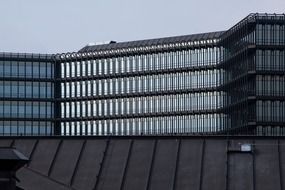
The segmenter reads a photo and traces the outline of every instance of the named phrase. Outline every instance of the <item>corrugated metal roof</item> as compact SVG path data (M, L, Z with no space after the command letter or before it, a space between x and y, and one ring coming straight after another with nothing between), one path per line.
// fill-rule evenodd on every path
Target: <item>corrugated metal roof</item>
M201 40L205 40L218 38L222 33L223 35L224 31L218 31L220 32L215 32L196 34L170 37L153 39L135 41L125 42L112 43L108 44L98 45L86 46L80 50L78 51L81 52L90 52L102 50L106 50L122 48L131 48L138 47L155 45L159 45L171 43L185 42Z
M239 190L269 189L280 190L285 181L284 173L285 169L285 139L276 137L195 137L180 136L168 137L160 137L117 137L59 138L28 138L20 137L14 140L7 138L0 140L0 146L9 144L14 146L31 160L30 164L19 171L17 175L20 180L18 186L28 190L39 189L60 189L65 190L69 189L84 190L94 189L101 190L114 190L121 189L132 190L159 189L168 190L201 189L222 190L220 189ZM241 144L249 144L253 150L248 152L241 152Z

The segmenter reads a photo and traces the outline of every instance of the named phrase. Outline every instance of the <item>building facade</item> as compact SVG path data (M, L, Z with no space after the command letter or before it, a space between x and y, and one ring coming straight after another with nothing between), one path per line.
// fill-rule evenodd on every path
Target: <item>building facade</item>
M54 93L55 82L54 73L54 67L55 63L51 55L6 53L0 53L0 135L50 135L54 134L54 125L55 121L54 116L54 106L55 102Z
M224 57L220 67L225 73L222 75L224 83L220 89L225 92L227 97L223 111L230 119L226 127L227 131L233 134L281 135L285 134L285 50L285 15L251 14L222 35L220 43L224 48Z
M52 55L4 54L0 57L3 69L3 78L0 72L3 101L0 101L2 134L45 135L55 134L60 135L142 135L179 134L238 134L281 135L285 133L285 63L285 15L269 14L251 14L227 31L216 32L129 42L112 42L108 44L86 46L77 52ZM24 62L25 74L20 74L20 65ZM19 92L25 92L25 96L20 96ZM6 68L11 74L6 75ZM40 73L45 73L44 78Z
M62 134L70 135L77 134L107 135L111 134L130 135L149 134L213 132L220 131L222 126L220 122L224 115L215 111L222 106L221 97L224 93L216 89L220 84L220 70L216 67L220 63L221 49L217 44L221 32L211 33L133 42L119 43L83 48L79 53L71 53L59 55L58 64L61 64L61 124Z

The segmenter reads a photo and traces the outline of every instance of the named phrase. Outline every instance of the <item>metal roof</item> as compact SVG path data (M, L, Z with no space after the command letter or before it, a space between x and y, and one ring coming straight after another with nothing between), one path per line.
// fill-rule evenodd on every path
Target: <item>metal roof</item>
M170 190L174 189L181 190L187 189L202 190L219 190L223 189L234 190L252 190L256 189L265 190L269 189L280 190L285 181L284 173L285 169L285 139L281 137L194 137L189 136L157 137L80 137L76 138L58 137L49 137L45 138L39 137L33 137L1 138L0 146L14 146L31 160L28 166L21 169L17 174L21 182L17 185L24 189L39 189L43 190L48 189L66 190L70 189L83 190L95 189L100 190L115 190L119 189L134 190L156 189ZM241 144L251 145L252 150L241 151Z
M114 49L128 48L132 48L146 46L159 45L173 43L185 42L196 41L207 40L219 38L224 32L225 31L220 31L218 32L203 33L197 34L187 35L181 36L169 37L153 39L134 41L124 42L114 43L99 45L86 46L80 50L79 51L80 53L87 52L100 51Z
M21 153L17 150L13 148L9 147L0 147L0 170L1 172L6 171L15 171L22 167L23 166L29 161L27 157L26 157Z

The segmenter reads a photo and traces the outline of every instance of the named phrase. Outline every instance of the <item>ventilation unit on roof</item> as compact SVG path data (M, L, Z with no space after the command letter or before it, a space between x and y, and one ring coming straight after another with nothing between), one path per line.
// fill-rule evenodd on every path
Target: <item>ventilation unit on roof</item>
M240 148L241 152L252 152L252 145L247 143L243 143L245 144L241 144Z

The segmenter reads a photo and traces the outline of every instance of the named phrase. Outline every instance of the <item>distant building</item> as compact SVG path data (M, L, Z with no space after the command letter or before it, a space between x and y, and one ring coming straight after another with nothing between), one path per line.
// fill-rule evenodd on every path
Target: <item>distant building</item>
M107 44L95 45L88 45L77 52L52 55L11 54L3 53L0 57L0 96L4 98L0 102L0 134L5 135L52 135L134 135L181 134L245 134L268 135L285 135L285 14L251 14L227 31L137 41L117 43L113 41ZM25 73L20 74L22 65L25 69ZM31 80L29 73L36 76ZM45 78L40 74L45 72ZM26 96L20 96L25 91Z

